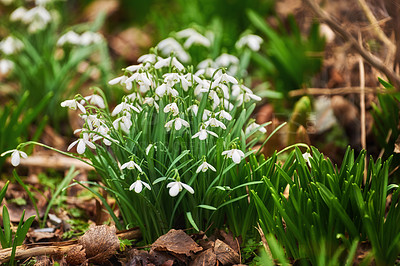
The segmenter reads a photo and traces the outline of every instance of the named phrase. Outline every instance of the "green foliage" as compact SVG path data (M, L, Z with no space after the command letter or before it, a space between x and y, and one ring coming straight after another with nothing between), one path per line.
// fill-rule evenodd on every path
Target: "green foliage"
M16 247L22 245L26 235L31 225L35 218L35 216L33 216L24 221L25 209L23 212L15 233L12 231L9 213L6 206L4 204L2 211L3 222L3 227L0 231L0 242L3 249L8 248L12 248L12 250L10 258L9 265L14 265L15 261L14 262ZM0 192L0 202L2 202L7 190L9 184L9 180L5 185Z
M40 100L37 105L32 108L26 109L26 106L29 101L29 96L30 94L27 90L16 104L12 102L0 108L0 154L17 146L19 142L26 141L28 134L29 127L49 101L52 95L51 93L48 94ZM32 139L35 140L39 138L47 121L46 117L44 117L38 126ZM6 157L0 157L0 172L2 168Z
M379 265L392 265L400 251L400 230L396 225L400 216L400 210L396 207L400 191L397 185L388 185L388 167L390 159L382 164L379 159L375 164L371 158L368 168L366 183L363 185L365 152L362 152L355 160L353 151L347 150L340 169L332 165L329 159L325 159L316 149L312 148L313 155L308 166L299 149L293 152L282 166L277 164L273 174L265 177L264 181L269 189L271 200L262 199L256 191L251 192L259 215L261 227L266 235L272 234L284 248L287 257L296 260L309 260L312 265L325 265L326 261L350 262L344 258L352 258L358 241L367 239L371 241L375 259ZM289 194L286 199L280 188L273 185L275 179L284 180L289 187ZM385 208L386 198L390 189L396 189L392 195L394 201L386 217Z
M290 33L281 26L278 30L272 29L265 21L262 17L252 10L248 10L247 14L250 20L255 27L260 30L265 38L265 43L263 47L263 53L253 53L252 58L264 71L267 76L273 83L276 90L287 95L289 91L301 88L305 84L309 83L311 78L319 71L322 65L322 54L324 50L325 42L323 38L319 36L319 25L316 23L312 24L308 37L303 37L293 17L289 17Z

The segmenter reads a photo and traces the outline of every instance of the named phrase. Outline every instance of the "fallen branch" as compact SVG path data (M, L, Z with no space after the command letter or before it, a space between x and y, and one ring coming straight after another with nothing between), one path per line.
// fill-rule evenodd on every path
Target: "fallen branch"
M307 88L295 90L290 91L289 94L290 97L294 97L301 96L306 94L313 95L334 95L353 94L357 94L362 93L362 91L361 87L345 87L343 88L336 88L332 89L328 88ZM386 90L378 87L365 87L364 90L365 93L375 93L373 94L379 93L383 94L384 93L391 93Z
M18 260L37 256L46 255L63 255L68 253L68 251L80 245L77 240L68 240L70 241L58 242L36 243L23 245L16 248L15 260ZM133 229L117 232L117 236L122 239L137 239L141 237L141 231L137 228L133 228ZM0 250L0 263L5 263L9 261L11 256L12 248L8 248Z
M304 0L324 23L325 23L341 36L344 40L348 41L351 45L364 59L367 62L387 76L387 77L398 91L400 88L400 77L391 69L380 59L372 54L368 51L361 45L358 42L354 37L337 22L335 18L331 16L325 11L313 0Z

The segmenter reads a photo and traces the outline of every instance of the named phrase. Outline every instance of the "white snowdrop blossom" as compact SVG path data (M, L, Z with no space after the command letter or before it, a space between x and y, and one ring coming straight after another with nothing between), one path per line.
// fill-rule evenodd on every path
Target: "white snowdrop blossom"
M232 120L232 117L230 113L225 111L226 110L222 110L214 114L219 118L221 119L223 118L229 120L229 121Z
M167 188L169 188L169 193L171 197L175 197L176 196L181 192L183 188L185 189L192 194L194 194L194 192L193 188L186 184L179 181L175 181L173 182L169 182L171 183L167 184Z
M76 100L74 99L70 100L66 100L60 103L62 104L59 104L63 107L67 107L72 110L76 110L77 108L84 113L86 113L86 110L83 105Z
M226 129L226 126L220 121L215 118L210 118L209 120L205 122L206 127L207 126L216 127L221 127L222 129Z
M87 46L93 44L99 43L103 41L103 36L97 32L87 31L80 36L80 40L79 44L83 46Z
M195 116L197 116L199 106L195 104L192 105L187 108L187 111L192 111Z
M168 55L174 52L179 59L183 62L187 62L190 60L190 56L183 48L179 42L178 42L173 38L169 37L161 41L157 44L157 48L161 51L162 54L167 55Z
M218 135L214 132L207 130L204 128L203 128L198 131L200 132L195 133L192 137L192 139L197 138L198 136L199 140L205 140L207 137L209 133L211 135L218 138Z
M140 193L142 190L144 185L147 189L151 190L151 188L149 184L145 182L140 180L141 179L137 179L134 183L133 182L129 188L130 191L133 190L137 193Z
M258 132L259 131L262 133L266 133L267 130L263 127L260 127L260 125L254 122L247 126L247 127L245 131L245 134L248 135L252 132L258 128Z
M1 51L6 55L11 55L16 53L23 49L24 45L21 40L18 39L12 36L9 36L1 41L0 42L0 51Z
M137 65L131 65L125 68L127 70L133 72L135 72L140 69L143 68L143 64L139 64Z
M52 18L48 10L42 6L37 6L33 8L29 10L28 10L22 18L22 22L26 23L24 24L29 24L28 29L29 32L34 33L38 31L40 31L47 27L48 23L50 23L52 19Z
M120 129L124 131L124 132L128 134L130 129L132 125L131 117L128 112L126 115L122 116L121 117L117 119L112 123L115 130L119 130Z
M160 69L164 67L168 67L171 66L175 67L180 71L184 70L184 66L174 57L169 57L167 58L158 60L158 62L153 66L157 69Z
M140 166L137 164L132 160L130 161L125 163L121 165L120 169L122 170L126 168L127 169L131 170L136 169L140 172L143 172Z
M95 94L88 96L84 97L84 100L83 100L79 103L83 105L85 103L85 100L89 103L89 104L98 106L98 107L103 109L105 108L105 104L103 98L101 96Z
M125 113L130 111L131 110L136 111L134 112L140 113L140 110L136 107L131 104L124 101L125 102L122 102L115 107L111 114L112 116L116 116L118 114L122 112Z
M206 47L210 47L211 43L209 39L198 32L195 30L190 28L181 31L177 33L177 37L180 38L186 38L186 40L183 46L184 46L184 48L188 49L194 44L200 45Z
M246 46L252 50L253 51L257 51L259 50L262 43L263 43L263 39L259 36L251 34L249 34L240 38L235 44L236 48L240 49Z
M238 84L238 82L235 77L228 75L230 74L224 73L220 75L213 81L212 86L212 88L219 86L222 82L222 84L227 83Z
M113 79L108 82L109 85L113 85L117 84L124 85L126 80L127 80L128 77L124 75L123 76L117 77Z
M157 150L157 148L154 144L150 144L146 147L145 151L146 155L149 155L150 150L153 148L155 149L153 150Z
M137 60L137 62L142 63L149 63L154 64L157 60L157 56L154 54L147 54L140 56Z
M25 15L28 10L24 7L22 7L22 6L18 8L13 11L10 15L10 20L13 21L21 21Z
M72 31L69 31L63 35L58 39L57 44L58 46L62 46L66 44L78 45L80 42L80 35L75 32L71 30Z
M27 158L28 157L26 153L22 151L15 149L4 152L0 156L2 157L7 154L11 153L11 164L15 167L19 165L21 157L23 158Z
M210 169L215 172L216 172L216 169L211 165L205 161L197 168L196 173L199 173L200 171L205 172L209 169Z
M153 97L145 97L144 102L143 100L143 104L148 104L150 106L155 106L157 112L159 112L159 106Z
M139 85L140 91L140 92L144 93L148 91L153 84L151 80L152 76L150 74L143 72L142 73L136 72L130 77L126 79L125 83L127 84L127 88L132 88L132 87L131 83L134 81Z
M307 163L309 166L310 168L311 166L310 158L312 158L312 155L310 153L306 152L307 153L303 153L302 155L304 159Z
M180 118L176 118L174 119L169 121L165 124L165 128L169 131L171 130L173 123L174 125L175 130L179 130L183 127L181 126L188 127L190 126L188 122Z
M177 90L171 87L164 83L163 84L157 87L155 92L157 96L162 97L165 95L169 95L175 98L175 97L179 96L179 94Z
M248 88L242 84L238 85L233 85L232 88L232 96L235 97L236 97L237 103L237 105L241 105L244 102L248 102L251 100L257 101L261 101L261 97L260 97L256 95Z
M232 64L237 64L239 63L239 59L236 56L225 53L224 53L215 59L215 62L218 67L227 67Z
M167 113L172 112L173 115L176 116L179 114L179 110L177 105L174 101L174 103L167 104L164 108L164 113Z
M222 155L226 155L227 158L231 158L232 159L234 163L239 164L242 159L244 156L244 152L238 149L232 149L230 150L229 150L222 152Z
M85 151L87 146L93 149L96 149L96 146L90 141L88 133L82 133L82 138L79 139L73 142L68 146L67 151L71 150L76 144L77 146L77 153L79 154L83 154Z
M0 62L0 74L3 74L4 75L8 73L14 68L14 64L13 61L11 61L7 59L1 59Z

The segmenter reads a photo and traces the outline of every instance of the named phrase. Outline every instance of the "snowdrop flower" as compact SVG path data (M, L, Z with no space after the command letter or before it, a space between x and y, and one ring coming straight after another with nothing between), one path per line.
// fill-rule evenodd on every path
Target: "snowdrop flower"
M58 46L62 46L67 43L75 45L78 45L80 42L80 35L73 31L69 31L63 35L58 39L57 44Z
M136 193L140 193L142 190L144 185L147 189L151 190L151 188L149 184L140 180L141 179L137 179L134 183L133 182L129 188L130 191L134 189L134 190Z
M22 151L15 149L4 152L0 156L2 157L7 154L11 153L11 164L15 167L19 165L20 163L20 158L26 158L28 157L26 153Z
M207 130L204 128L203 128L198 131L200 132L195 133L192 137L192 139L197 138L198 136L199 140L205 140L207 138L208 134L209 134L218 138L218 135L215 133L211 131Z
M190 106L189 106L187 110L188 111L192 111L195 116L197 116L199 106L198 108L198 105L194 104Z
M83 105L85 103L85 100L90 104L92 105L96 105L100 108L104 109L105 108L105 104L103 98L101 96L95 94L88 96L84 97L84 100L83 100L79 103Z
M137 72L132 75L132 76L127 79L126 79L125 83L127 84L127 90L129 86L129 88L132 88L132 81L134 81L139 85L140 89L141 92L144 93L148 91L152 85L153 84L151 80L152 76L149 74L143 73L139 73ZM150 75L150 77L146 76L149 75Z
M189 36L186 40L184 44L185 49L189 49L193 44L197 44L206 47L210 47L211 45L211 43L209 39L197 32L195 32L195 33Z
M206 109L204 109L202 117L202 120L205 121L206 120L211 116L212 112Z
M222 155L226 155L227 158L232 158L233 162L237 164L241 163L240 162L244 156L244 154L241 150L237 149L232 149L230 150L229 150L222 152Z
M140 110L136 107L131 104L124 101L117 105L112 112L111 115L114 116L122 112L129 112L131 110L136 111L134 112L140 113Z
M260 126L260 125L254 122L247 126L247 127L245 131L245 134L248 135L252 132L258 128L258 131L260 131L262 133L266 133L267 130L263 127L257 128Z
M179 110L177 105L174 101L174 103L167 104L164 108L164 113L167 113L172 112L174 116L178 115L179 114Z
M173 197L177 196L182 190L183 188L185 189L192 194L194 194L194 192L193 188L188 185L183 183L179 181L175 181L168 184L167 183L167 188L170 188L169 191L170 196Z
M172 124L174 124L175 128L175 130L179 130L183 127L181 126L188 127L190 126L188 122L180 118L175 118L175 119L168 121L165 125L167 131L170 131L172 127Z
M137 60L137 62L142 63L149 63L154 64L156 62L157 58L155 54L147 54L140 56Z
M171 87L164 83L163 84L157 87L155 92L157 96L162 97L166 94L171 96L175 98L175 97L179 96L179 94L177 90Z
M197 69L204 69L209 67L213 67L215 66L215 62L211 59L209 58L207 59L206 59L202 61L197 65Z
M117 77L113 79L108 82L109 85L114 85L119 83L121 85L125 84L125 80L126 81L128 77L124 75L123 76Z
M302 155L304 159L307 163L309 166L310 168L311 166L310 158L312 158L312 155L310 153L306 152L307 153L303 153Z
M209 164L205 161L197 168L196 173L199 173L200 171L205 172L209 169L210 169L215 172L216 172L216 170L213 166Z
M87 146L93 149L96 149L96 147L89 139L89 134L87 133L83 133L81 138L73 142L68 146L67 151L71 150L73 146L74 147L77 143L77 153L79 154L83 154L85 151Z
M152 147L153 148L154 146L154 150L157 150L157 148L154 144L150 144L146 147L145 151L146 155L149 155L149 153Z
M228 73L224 73L220 75L213 81L212 86L212 88L219 86L222 83L227 83L238 84L238 81L234 77L227 74Z
M218 67L227 67L231 64L237 64L239 63L239 59L235 56L225 53L224 53L215 59L215 62Z
M187 53L185 51L178 41L170 37L159 42L161 43L157 44L157 48L165 55L170 55L173 51L179 59L183 62L188 62L190 59L190 55Z
M124 131L124 132L128 134L131 126L132 126L131 116L130 115L126 115L117 119L112 123L115 130L119 130L120 129Z
M232 115L231 117L230 113L226 112L225 110L222 110L216 113L214 114L221 119L223 118L226 119L230 121L232 119Z
M165 67L169 67L170 65L175 67L180 71L184 70L184 66L174 57L169 57L165 59L160 59L155 65L154 67L157 69L159 69Z
M86 111L83 105L78 102L77 100L73 99L71 100L66 100L60 103L62 104L59 104L63 107L67 107L72 110L76 110L77 108L84 113L86 113Z
M209 120L205 122L206 127L207 126L216 127L221 127L222 129L226 129L226 126L220 121L215 118L210 118Z
M149 104L147 105L152 106L154 105L156 109L157 112L159 112L159 106L153 97L146 97L143 102L143 104Z
M24 7L22 7L22 6L18 8L13 11L10 15L10 20L13 21L21 21L25 15L28 10Z
M14 66L14 63L11 61L7 59L1 59L0 62L0 74L6 75L4 74L6 74L12 70Z
M142 173L143 172L140 166L137 164L132 160L128 162L127 162L122 165L121 165L120 169L122 170L126 168L130 170L136 169L140 172Z
M103 38L102 35L96 32L89 31L85 31L80 37L80 41L79 43L84 46L88 46L89 45L98 43L102 42Z
M42 6L37 6L27 11L22 19L22 20L25 24L29 24L28 29L29 32L33 33L44 29L47 25L52 19L50 14L49 11Z
M24 46L22 42L18 39L14 37L10 36L6 37L8 38L3 39L0 43L0 49L5 55L9 55L14 54L22 49L23 49Z
M244 47L245 46L249 47L252 51L258 51L260 48L260 46L263 41L263 39L259 36L251 34L249 34L242 37L237 41L235 45L237 49L240 49Z
M232 96L235 97L236 97L237 103L237 105L241 105L244 102L249 102L251 99L257 101L261 101L261 97L260 97L256 95L248 88L242 84L238 85L233 85L232 88Z
M127 70L133 72L135 72L143 67L143 64L140 64L136 65L132 65L125 68Z

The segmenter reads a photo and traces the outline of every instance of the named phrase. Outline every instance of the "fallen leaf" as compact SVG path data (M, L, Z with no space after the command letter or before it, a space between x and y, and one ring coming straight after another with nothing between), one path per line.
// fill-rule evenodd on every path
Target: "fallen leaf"
M176 254L185 255L189 257L192 253L196 253L204 249L198 245L193 239L184 232L180 230L171 229L168 233L158 238L152 245L152 250L159 251L166 251L171 252Z
M214 252L218 261L223 265L227 265L236 264L240 262L240 257L238 253L234 251L231 247L222 241L218 239L215 241Z
M193 262L188 265L193 266L213 266L217 263L217 259L216 255L213 250L214 249L207 249L196 256Z
M66 261L68 264L69 265L80 265L86 262L87 261L86 256L85 250L82 245L78 245L73 247L68 251L68 253L66 257Z

